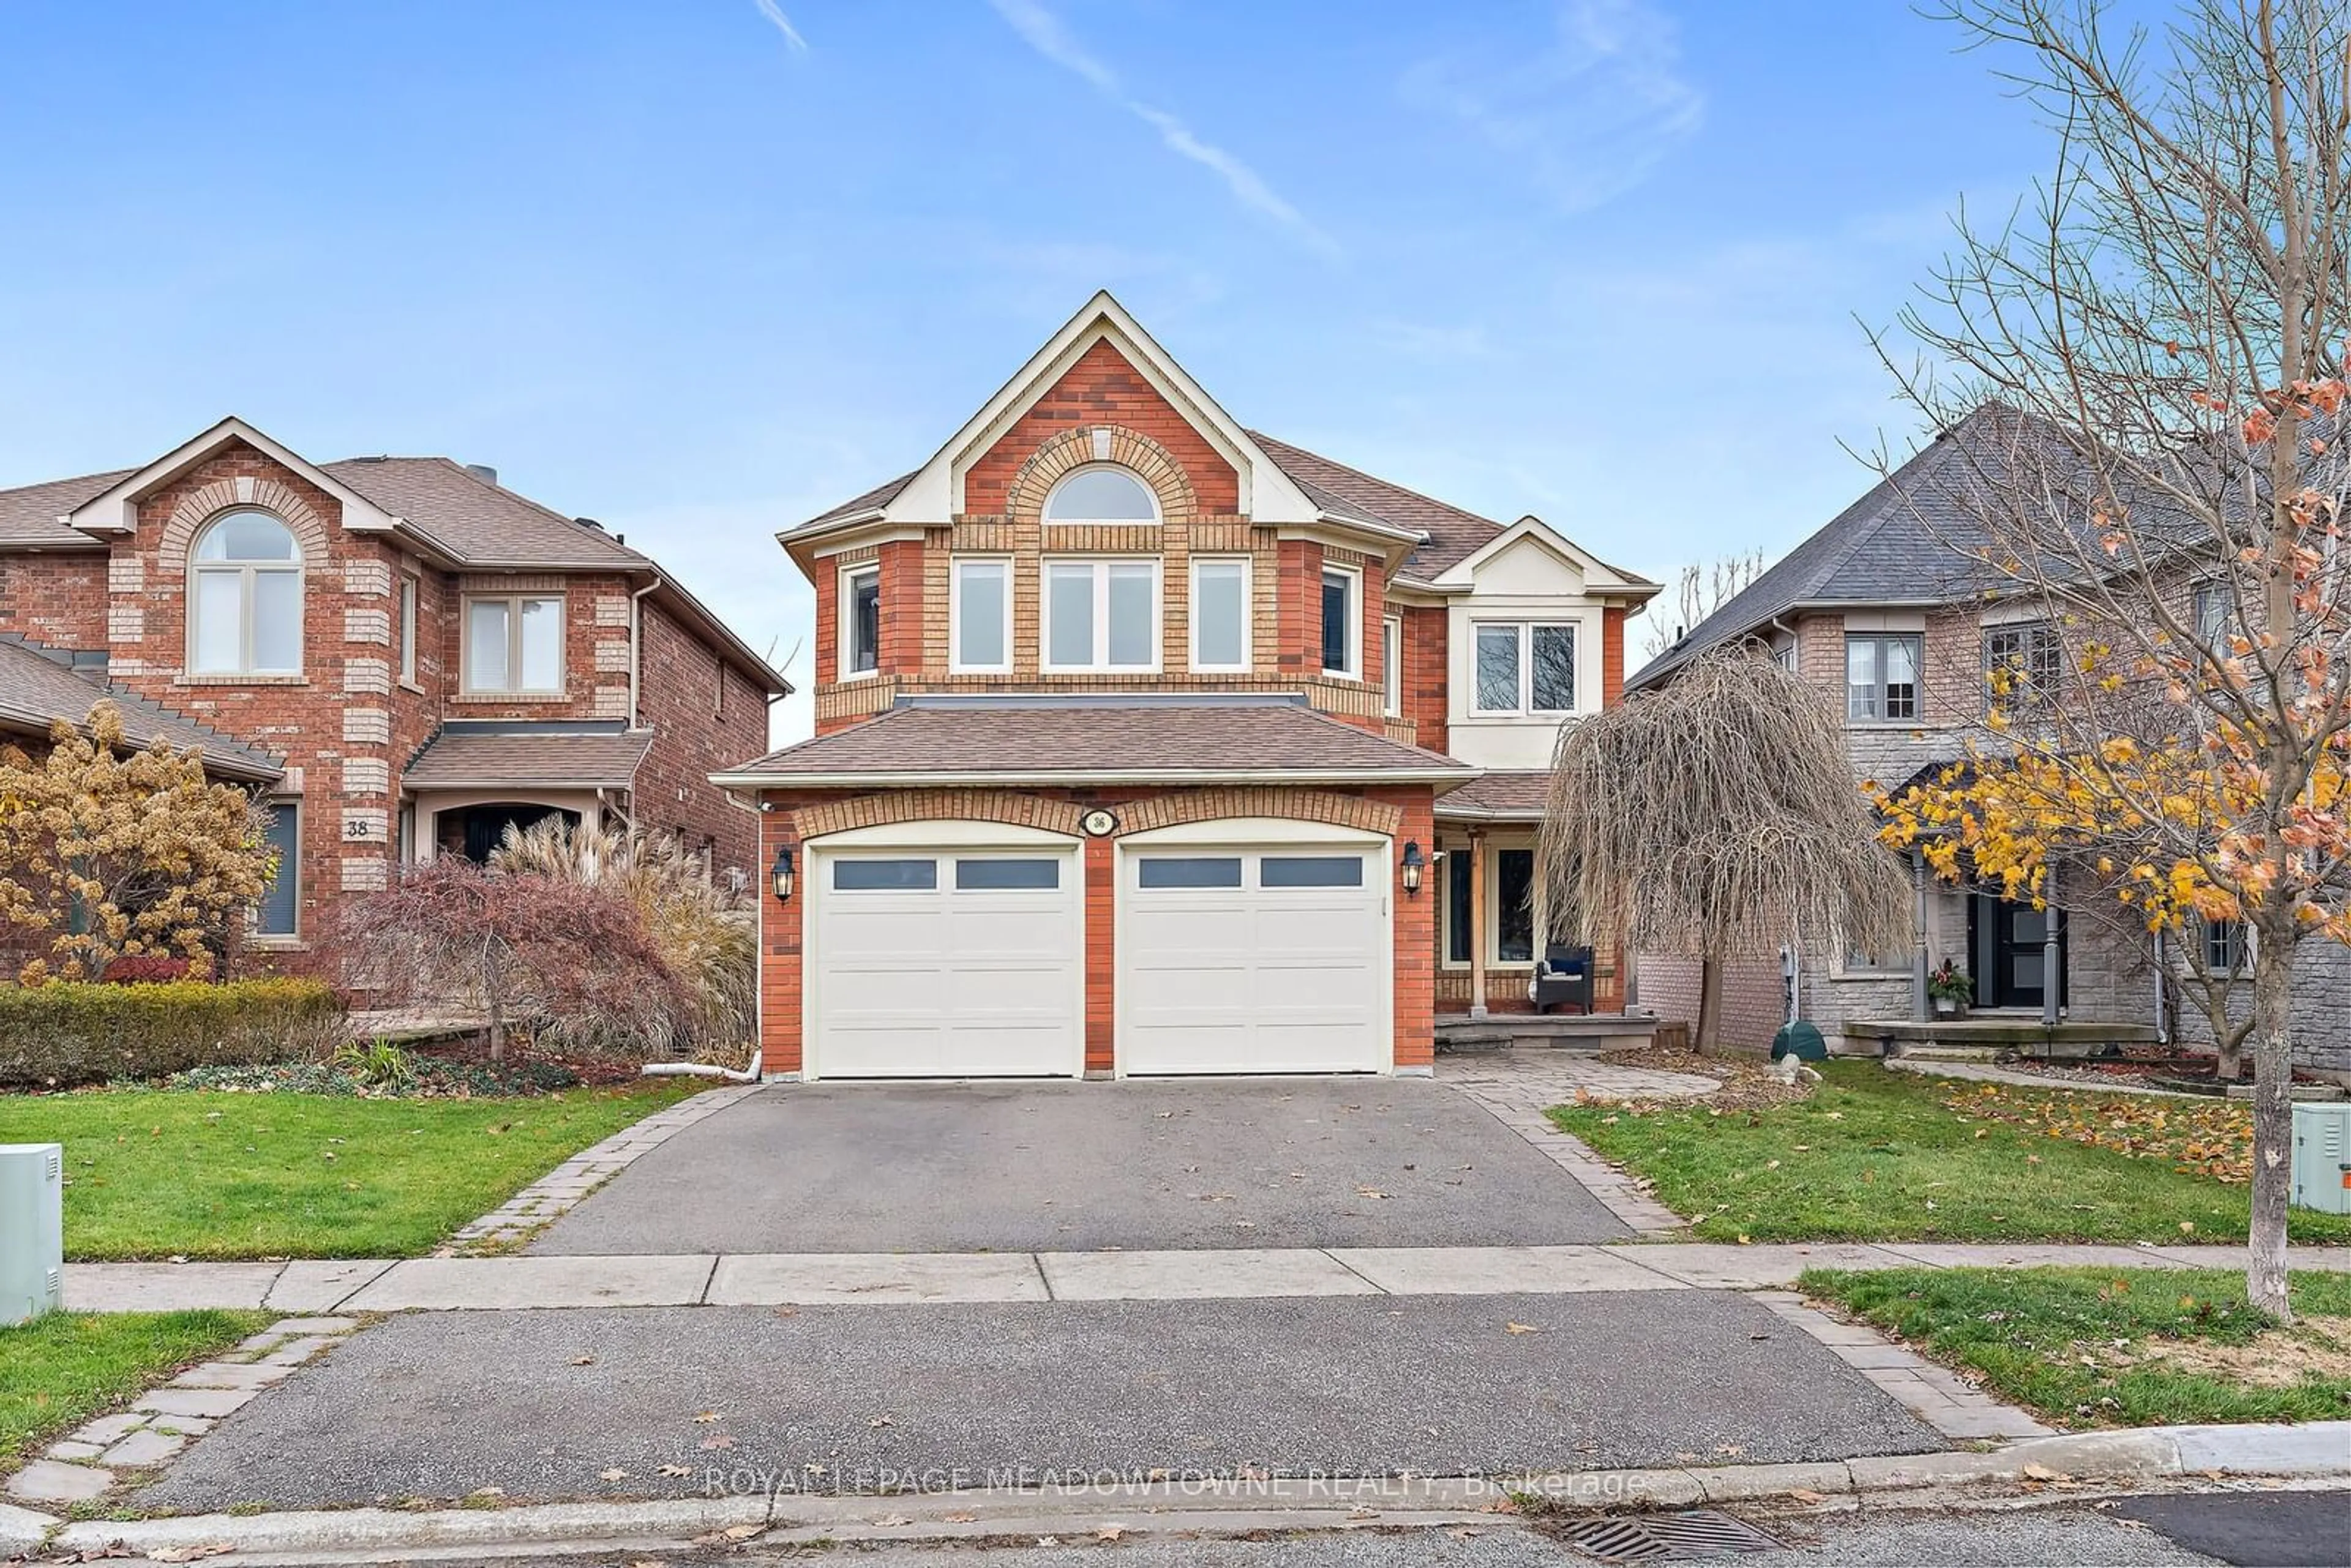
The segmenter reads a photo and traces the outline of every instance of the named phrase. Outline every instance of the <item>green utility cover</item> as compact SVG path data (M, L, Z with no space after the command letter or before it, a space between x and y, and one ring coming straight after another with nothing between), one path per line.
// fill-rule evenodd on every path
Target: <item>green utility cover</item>
M1771 1052L1773 1061L1792 1054L1802 1061L1814 1061L1824 1060L1828 1054L1823 1037L1816 1026L1809 1021L1800 1020L1782 1026L1776 1031Z

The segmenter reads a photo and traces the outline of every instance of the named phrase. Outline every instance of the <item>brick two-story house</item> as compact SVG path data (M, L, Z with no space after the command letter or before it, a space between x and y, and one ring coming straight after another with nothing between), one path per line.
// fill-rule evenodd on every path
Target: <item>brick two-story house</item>
M395 862L486 852L506 824L556 813L676 834L724 875L755 876L756 825L747 808L708 782L713 765L766 744L769 705L787 683L654 561L591 521L561 515L499 486L492 471L437 458L365 458L315 464L234 417L137 468L0 491L0 727L28 741L110 694L124 706L131 736L200 747L211 772L256 788L272 806L282 867L251 938L260 947L302 947L341 897L384 887Z
M1242 428L1108 295L1097 295L920 467L783 533L781 545L816 589L816 736L716 776L758 802L771 889L763 902L762 1043L767 1071L815 1077L1427 1071L1438 1010L1523 1005L1542 919L1533 906L1531 831L1558 725L1615 697L1625 621L1656 585L1610 567L1532 517L1507 528Z

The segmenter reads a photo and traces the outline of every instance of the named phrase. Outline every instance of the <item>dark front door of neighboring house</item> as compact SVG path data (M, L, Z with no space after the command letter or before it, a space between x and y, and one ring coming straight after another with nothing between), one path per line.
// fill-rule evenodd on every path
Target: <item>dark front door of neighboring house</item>
M1970 897L1970 945L1976 991L1974 1005L1980 1008L2041 1008L2045 998L2046 939L2049 921L2056 920L2058 998L2061 1007L2065 1002L2065 924L2062 911L2047 911L1983 894Z
M580 813L569 810L527 803L498 803L475 806L442 813L438 819L442 853L457 855L478 863L486 862L491 851L498 846L507 828L527 829L548 816L558 816L575 828L580 822Z

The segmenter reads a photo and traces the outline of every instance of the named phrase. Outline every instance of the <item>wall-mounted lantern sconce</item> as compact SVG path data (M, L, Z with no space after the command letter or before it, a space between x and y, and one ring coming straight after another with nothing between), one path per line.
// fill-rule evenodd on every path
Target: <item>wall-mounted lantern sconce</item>
M777 857L771 869L771 880L774 895L778 902L789 902L792 894L795 879L795 871L793 856L789 847L779 847Z
M1404 848L1401 863L1401 880L1403 887L1407 895L1416 895L1420 889L1426 862L1422 849L1417 841L1408 841Z

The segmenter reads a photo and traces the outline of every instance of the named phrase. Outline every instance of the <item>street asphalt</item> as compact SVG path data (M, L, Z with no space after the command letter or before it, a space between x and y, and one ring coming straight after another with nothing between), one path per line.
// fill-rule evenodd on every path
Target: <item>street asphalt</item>
M1802 1332L1737 1293L1688 1291L1469 1297L1347 1297L880 1306L465 1312L402 1314L361 1333L226 1420L136 1500L142 1506L205 1510L258 1501L280 1508L466 1495L490 1486L515 1499L1046 1484L1078 1477L1446 1474L1822 1459L1941 1448L1937 1435Z
M2116 1511L2121 1517L2139 1521L2186 1547L2245 1568L2351 1568L2351 1492L2339 1491L2235 1492L2144 1496L2126 1500Z
M542 1236L529 1250L559 1254L928 1251L1353 1246L1403 1247L1587 1243L1625 1239L1631 1231L1573 1178L1480 1107L1432 1080L1302 1079L1247 1082L775 1085L684 1130L639 1159Z

